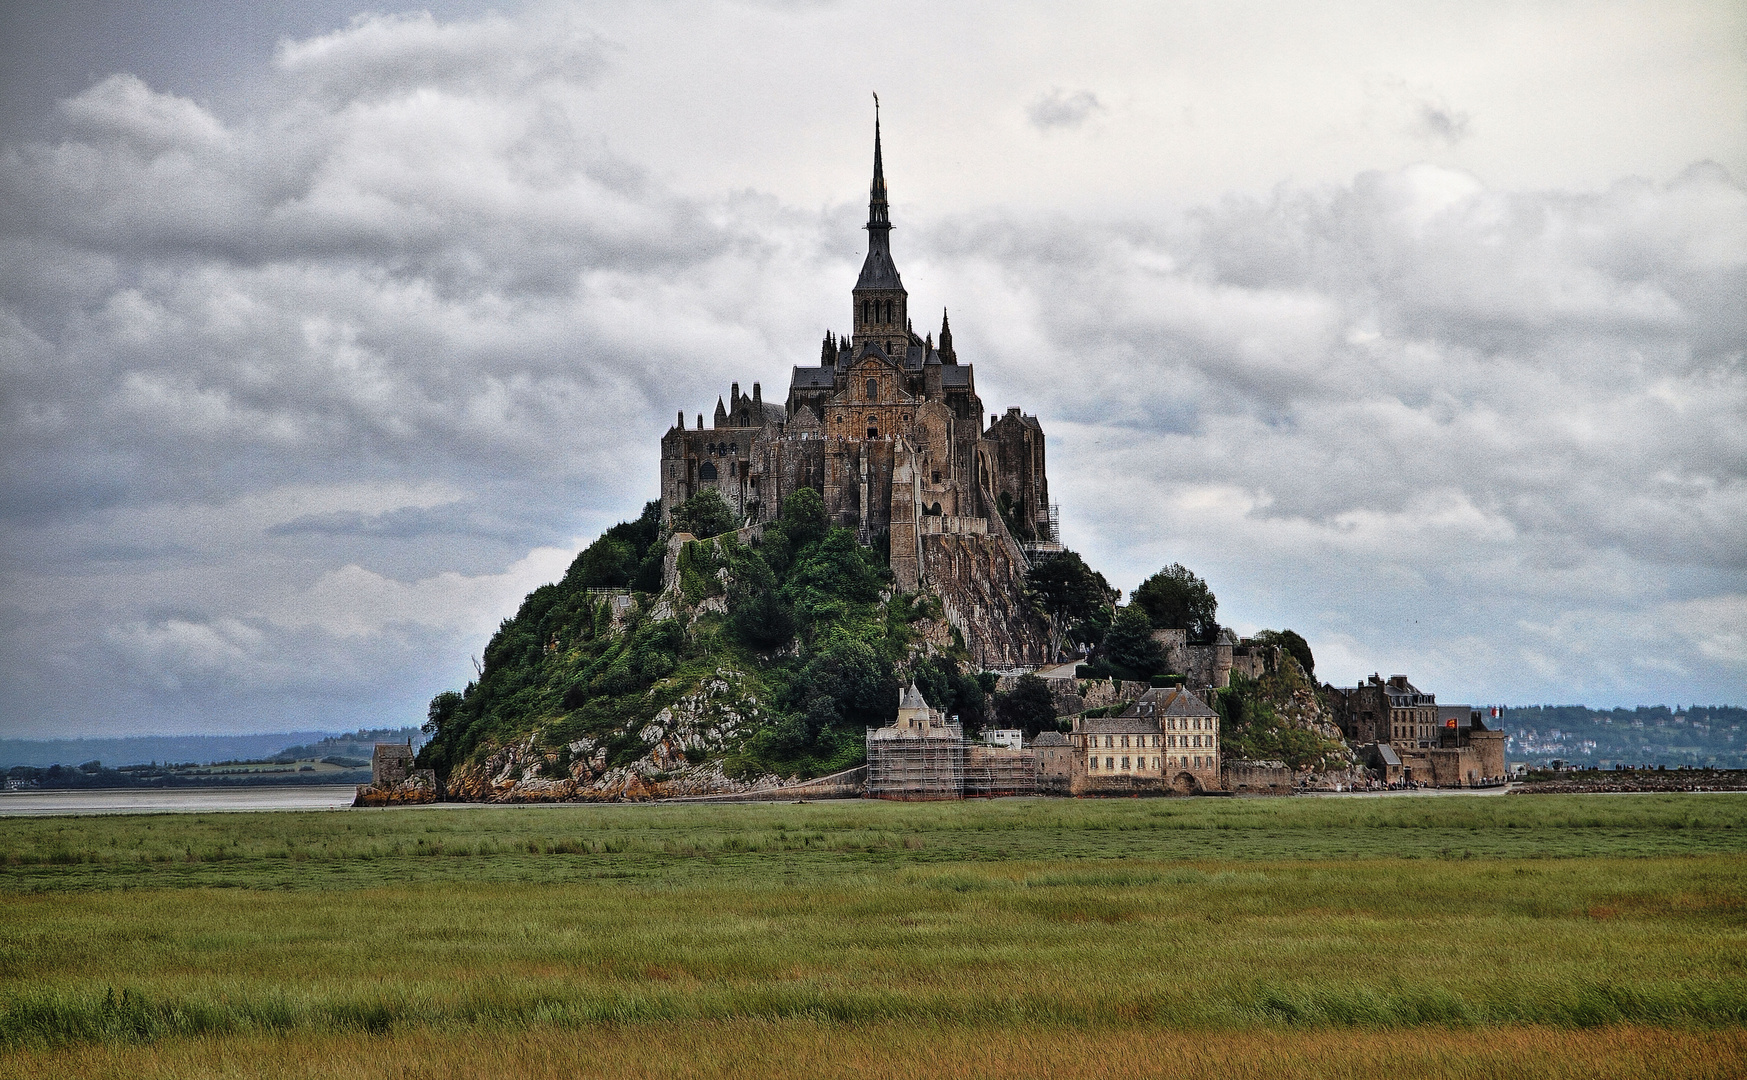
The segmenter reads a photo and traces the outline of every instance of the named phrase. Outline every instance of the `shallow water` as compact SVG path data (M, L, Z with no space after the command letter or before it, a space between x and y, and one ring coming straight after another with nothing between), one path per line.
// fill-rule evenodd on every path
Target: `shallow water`
M331 810L351 807L357 789L353 784L241 788L205 788L157 790L133 790L123 789L0 793L0 816L20 816L304 810Z

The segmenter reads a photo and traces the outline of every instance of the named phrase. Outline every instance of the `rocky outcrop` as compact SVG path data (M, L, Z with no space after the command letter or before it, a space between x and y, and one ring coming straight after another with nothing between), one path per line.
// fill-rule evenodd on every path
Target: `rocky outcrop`
M922 535L921 551L924 581L940 596L947 621L961 633L973 665L986 670L1033 666L1045 662L1048 652L1047 628L1024 604L1022 582L1028 568L1022 553L1006 534L943 533Z
M634 760L612 763L607 739L581 737L556 750L545 745L538 731L511 745L498 748L478 762L458 767L450 777L449 797L462 800L507 803L599 801L639 801L710 796L752 796L806 786L813 782L767 774L750 778L729 777L724 760L754 728L768 722L757 696L747 690L745 673L724 668L631 733L645 749Z
M1138 699L1149 689L1149 684L1135 681L1113 682L1107 679L1048 678L1044 680L1049 687L1058 717L1079 715L1089 710L1125 705ZM1010 692L1017 683L1019 676L1001 676L996 683L996 694Z
M353 806L357 807L411 805L437 802L442 795L442 786L437 779L435 771L428 769L411 770L403 779L358 785Z

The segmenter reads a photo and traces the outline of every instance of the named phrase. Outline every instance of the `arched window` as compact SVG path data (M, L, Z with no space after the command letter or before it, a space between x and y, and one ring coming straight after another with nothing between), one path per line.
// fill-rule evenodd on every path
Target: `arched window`
M878 390L878 384L877 379L866 379L865 392L865 397L870 400L876 399Z
M718 477L718 472L716 467L713 462L706 461L700 466L699 473L700 480L709 481L715 481Z

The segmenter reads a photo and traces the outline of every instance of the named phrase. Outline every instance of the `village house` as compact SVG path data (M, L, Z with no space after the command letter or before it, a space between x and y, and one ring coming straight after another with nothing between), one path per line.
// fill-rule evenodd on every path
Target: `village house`
M1485 786L1500 782L1507 772L1504 757L1506 732L1490 728L1482 711L1466 705L1439 705L1434 694L1424 693L1401 674L1385 679L1374 673L1368 680L1353 688L1324 687L1338 726L1385 782L1404 782L1450 788Z
M1077 718L1068 739L1074 751L1068 788L1072 794L1189 793L1219 789L1219 717L1196 694L1179 687L1150 689L1117 716Z

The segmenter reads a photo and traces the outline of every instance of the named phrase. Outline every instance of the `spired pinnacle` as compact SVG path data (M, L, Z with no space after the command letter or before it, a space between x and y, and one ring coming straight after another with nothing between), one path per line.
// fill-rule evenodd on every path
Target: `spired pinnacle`
M883 161L877 95L875 95L876 107L876 121L873 175L870 187L870 209L867 229L872 230L877 227L890 228L886 181L883 174Z
M904 288L891 257L889 246L890 221L886 182L883 173L883 157L879 119L876 105L875 146L868 221L864 227L868 234L868 253L856 286L857 290L870 289L898 291ZM893 316L897 318L902 312L893 311ZM903 320L898 318L898 325L903 325Z

